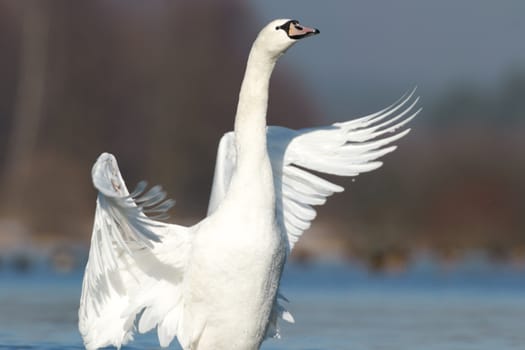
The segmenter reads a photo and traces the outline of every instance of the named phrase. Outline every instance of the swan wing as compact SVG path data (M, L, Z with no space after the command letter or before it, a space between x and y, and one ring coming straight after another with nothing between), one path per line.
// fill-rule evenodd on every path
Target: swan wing
M166 195L160 187L156 186L145 192L146 187L145 183L140 183L134 193L130 194L122 178L115 157L104 152L97 160L92 170L92 177L94 185L98 191L95 217L90 250L83 281L79 312L79 329L87 349L95 349L111 345L119 347L132 339L137 314L142 312L138 326L139 332L145 332L157 326L160 343L166 347L178 332L182 307L180 286L185 268L191 243L191 228L168 224L152 219L149 215L154 214L160 219L175 202L165 199Z
M328 197L337 192L342 192L344 188L324 179L320 176L311 172L353 177L379 168L382 164L378 159L396 149L393 143L409 133L410 129L403 129L422 109L417 107L419 97L414 97L415 90L406 94L392 105L376 113L356 119L327 126L300 130L273 127L269 129L268 143L274 174L274 182L277 194L276 213L278 222L287 234L290 252L305 230L309 228L316 215L315 206L323 205Z

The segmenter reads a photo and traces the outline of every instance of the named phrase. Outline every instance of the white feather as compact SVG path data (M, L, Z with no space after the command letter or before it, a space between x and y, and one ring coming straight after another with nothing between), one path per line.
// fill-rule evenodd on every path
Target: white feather
M144 207L163 212L171 205L172 201L163 201L165 196L160 187L154 187L144 195L134 198L130 195L122 178L115 159L111 154L103 153L95 164L92 172L94 185L99 191L89 259L85 271L79 313L79 327L87 349L94 349L110 345L121 346L133 338L135 316L144 309L139 325L139 331L144 332L150 330L163 320L170 308L176 307L178 300L170 295L178 292L190 245L190 229L151 220L142 212ZM133 194L137 197L142 191Z

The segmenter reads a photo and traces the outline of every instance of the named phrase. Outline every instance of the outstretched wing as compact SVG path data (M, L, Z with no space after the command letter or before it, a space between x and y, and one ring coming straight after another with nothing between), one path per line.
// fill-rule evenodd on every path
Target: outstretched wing
M415 90L402 97L392 105L376 113L360 118L323 127L296 130L275 126L267 127L267 146L272 166L276 198L276 216L281 228L287 235L289 252L305 230L309 228L316 215L314 206L323 205L328 197L337 192L342 192L344 188L328 181L308 171L344 176L355 176L378 168L383 164L377 159L397 149L393 143L407 134L411 129L405 129L396 133L398 129L402 128L420 112L421 108L415 108L420 98L414 96ZM220 204L226 193L236 164L235 134L229 131L222 138L219 145L211 196L208 208L208 214L213 213Z
M146 213L162 217L175 202L165 199L166 195L158 185L145 192L146 184L141 182L133 194L129 193L120 173L115 156L105 153L99 157L92 170L93 183L99 192L88 262L85 271L79 313L79 329L87 349L94 349L110 345L119 347L132 339L136 315L143 310L138 327L140 332L145 332L158 325L159 341L166 347L177 333L177 321L181 313L181 295L180 286L190 246L190 228L163 223L146 216Z
M287 234L289 250L291 251L303 232L309 228L316 215L314 207L326 203L326 198L336 192L343 192L343 188L309 172L311 170L320 173L352 177L378 168L383 164L378 159L396 149L393 143L409 133L410 129L405 129L396 133L396 131L403 127L419 113L421 109L415 109L420 97L414 98L414 91L399 100L391 106L376 113L354 120L334 124L330 126L306 129L296 131L284 128L270 128L268 132L268 146L272 163L275 187L277 196L276 211L277 220Z

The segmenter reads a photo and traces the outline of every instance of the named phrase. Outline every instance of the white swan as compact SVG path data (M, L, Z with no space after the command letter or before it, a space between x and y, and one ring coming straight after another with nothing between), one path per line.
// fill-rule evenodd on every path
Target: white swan
M156 327L161 346L168 346L176 335L184 350L258 349L265 337L278 336L277 319L293 322L293 318L278 302L285 299L278 292L281 274L286 257L316 214L313 205L322 205L329 196L344 189L312 174L308 170L351 177L382 166L376 159L394 150L390 144L407 134L409 130L390 134L413 118L419 111L412 111L418 99L412 101L413 92L393 105L377 113L350 121L313 129L293 130L281 127L265 127L270 76L278 58L299 39L318 33L316 29L305 27L293 20L275 20L261 31L252 47L240 93L234 131L224 135L220 141L208 216L194 227L186 227L164 223L146 214L164 214L173 204L157 186L145 193L145 184L141 183L133 193L129 194L114 157L106 152L100 156L92 169L93 183L99 192L90 251L83 282L79 313L79 326L86 348L94 349L110 345L119 347L130 340L136 327L141 334Z

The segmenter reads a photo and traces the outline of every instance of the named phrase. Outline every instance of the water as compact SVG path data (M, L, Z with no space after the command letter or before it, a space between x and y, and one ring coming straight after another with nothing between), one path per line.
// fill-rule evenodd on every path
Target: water
M318 264L307 267L290 266L283 281L284 294L291 300L289 307L297 322L293 325L282 324L282 339L266 341L261 349L270 350L379 350L386 349L421 350L466 350L525 349L525 273L502 267L465 265L449 273L423 264L399 276L371 275L360 269L336 264ZM0 349L83 349L77 329L77 312L81 278L80 273L64 276L42 271L21 275L0 271ZM124 349L159 349L155 333L140 336ZM175 344L171 349L180 349Z

